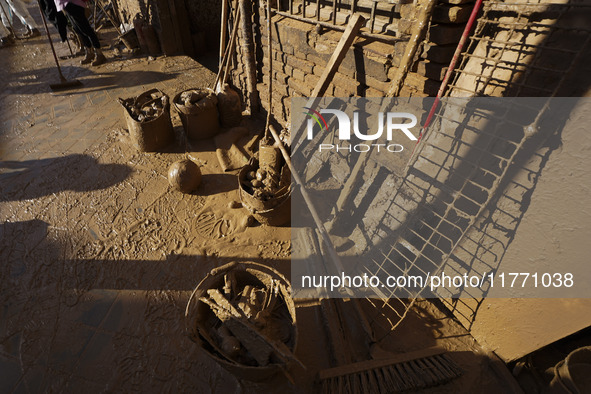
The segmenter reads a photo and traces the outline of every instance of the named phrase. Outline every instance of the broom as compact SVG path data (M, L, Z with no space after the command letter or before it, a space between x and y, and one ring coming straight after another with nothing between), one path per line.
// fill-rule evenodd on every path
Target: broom
M324 393L347 394L386 392L395 392L420 389L444 383L461 375L462 371L442 348L430 348L403 354L393 354L381 359L374 359L351 363L352 357L346 349L364 341L375 344L373 332L356 298L350 300L355 313L353 321L360 325L361 331L368 335L364 338L352 336L343 321L344 314L342 310L344 303L337 304L333 299L323 299L321 303L324 313L335 357L342 365L320 371L319 378ZM279 148L304 199L327 249L326 251L337 268L343 271L342 264L311 200L291 162L289 154L283 145L274 127L270 125L269 130Z
M48 39L53 55L57 68L60 78L60 83L50 84L50 88L54 91L59 90L63 90L72 88L76 88L82 86L81 82L77 80L68 81L63 75L61 69L51 38L45 16L40 4L38 3L39 8L42 18L45 29Z

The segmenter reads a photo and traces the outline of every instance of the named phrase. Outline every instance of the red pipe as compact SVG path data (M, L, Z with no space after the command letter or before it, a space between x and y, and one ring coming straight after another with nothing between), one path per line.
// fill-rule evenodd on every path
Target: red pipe
M421 140L427 128L430 124L445 89L460 57L461 53L472 29L475 20L482 4L484 0L477 0L474 6L470 16L454 54L445 75L437 94L437 95L428 115L424 125L419 135L415 148Z

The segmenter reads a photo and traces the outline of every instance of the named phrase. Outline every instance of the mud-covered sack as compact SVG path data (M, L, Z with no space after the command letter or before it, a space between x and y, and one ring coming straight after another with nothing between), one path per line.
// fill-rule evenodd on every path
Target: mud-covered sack
M174 140L174 132L170 116L170 107L168 96L158 89L151 89L135 97L125 99L119 98L118 101L122 105L126 122L128 127L130 137L130 141L139 151L150 152L158 151L171 144Z
M227 84L224 84L223 89L217 93L218 104L218 108L220 123L223 128L230 128L239 126L242 119L242 105L239 94Z
M192 140L198 140L210 138L217 134L220 129L217 106L218 100L215 93L210 89L188 89L177 94L173 100L173 104L178 113L188 138Z

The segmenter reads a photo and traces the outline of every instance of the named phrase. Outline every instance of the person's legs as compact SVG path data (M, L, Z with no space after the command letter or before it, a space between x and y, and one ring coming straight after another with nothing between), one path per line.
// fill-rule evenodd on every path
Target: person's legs
M35 28L35 23L28 10L24 3L20 0L6 0L10 5L15 15L18 17L22 24L26 26L31 34L35 36L41 35L40 33L36 27Z
M68 3L65 9L67 13L71 18L72 23L77 27L81 34L86 36L90 41L95 49L100 48L100 44L97 36L95 32L88 21L85 15L85 9L82 7L72 3Z
M8 30L11 31L12 22L10 18L10 7L6 0L0 0L0 15L3 26Z
M81 62L82 64L86 64L90 62L89 57L91 60L94 55L94 61L92 61L92 65L97 65L102 64L106 60L100 48L100 43L96 34L87 19L83 7L70 3L68 3L64 10L70 18L75 30L82 38L87 49L86 56Z
M2 46L9 45L13 43L13 40L10 31L5 27L3 23L0 23L0 45Z

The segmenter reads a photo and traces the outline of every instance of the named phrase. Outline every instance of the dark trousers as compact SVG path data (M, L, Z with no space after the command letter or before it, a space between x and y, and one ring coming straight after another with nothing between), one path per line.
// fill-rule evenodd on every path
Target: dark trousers
M72 24L74 30L81 38L85 47L90 48L91 46L95 48L100 48L100 44L97 36L94 30L91 26L85 14L85 8L72 3L68 3L64 10L67 14Z

